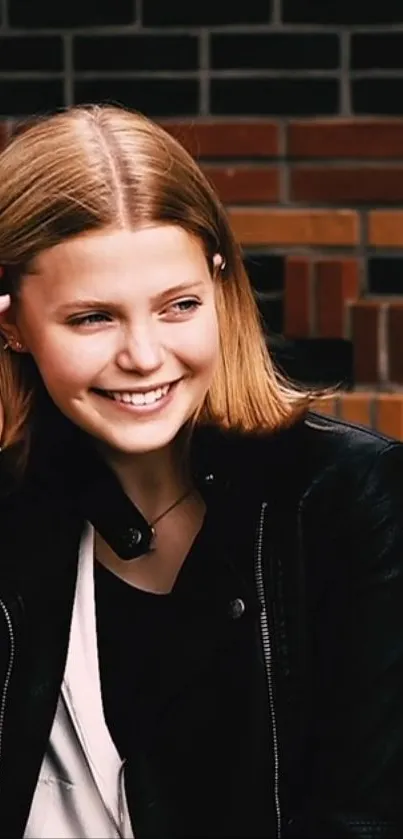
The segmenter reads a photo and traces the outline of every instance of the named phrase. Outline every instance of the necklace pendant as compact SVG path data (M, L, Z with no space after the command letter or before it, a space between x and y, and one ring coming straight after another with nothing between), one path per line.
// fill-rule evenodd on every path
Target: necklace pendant
M149 552L155 550L155 546L156 532L154 527L152 525L150 529L151 531L151 535L149 548Z

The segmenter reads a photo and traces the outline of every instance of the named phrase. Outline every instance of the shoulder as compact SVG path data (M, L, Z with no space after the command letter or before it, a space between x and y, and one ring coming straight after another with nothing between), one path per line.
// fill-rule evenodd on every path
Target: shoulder
M403 484L403 443L371 429L339 420L325 417L313 413L307 415L301 430L301 444L305 445L318 470L318 479L322 475L323 479L328 474L345 478L349 477L353 483L368 479L373 475L395 470L400 482Z
M364 472L374 464L380 458L392 456L401 457L403 446L401 442L366 427L313 413L309 413L296 431L296 445L307 449L308 454L318 466L319 471L328 469Z
M319 482L337 478L342 479L364 477L379 461L386 460L402 464L401 478L403 482L403 443L361 426L310 412L292 425L274 432L249 433L249 434L210 428L199 433L197 450L201 448L203 464L212 473L218 469L228 477L237 475L251 487L269 483L288 492L292 491L293 484L301 490Z
M310 466L305 472L306 482L300 498L300 508L306 512L305 520L311 522L314 531L343 544L343 550L349 553L350 549L361 555L366 552L368 556L375 554L380 558L388 545L403 552L403 443L368 429L352 424L311 414L307 416L300 434L306 445L306 459Z
M328 487L333 491L340 489L348 496L355 493L366 495L377 487L395 491L403 486L403 443L371 429L314 413L310 413L296 426L288 430L282 442L282 448L288 450L287 460L290 467L293 460L295 472L300 472L300 481L306 481L306 490L308 494L315 491L325 492Z
M403 443L365 427L310 412L292 426L261 438L259 456L262 462L271 465L277 475L284 474L284 479L292 482L293 476L315 482L332 475L356 476L363 475L381 459L391 457L399 460L403 453Z
M330 494L332 505L337 498L353 504L356 497L368 498L372 492L403 494L403 443L367 428L314 413L309 413L293 425L276 433L260 435L252 439L243 440L228 461L228 469L241 467L243 476L251 476L247 486L282 497L287 505L294 498L297 503L311 499L319 499L323 505Z

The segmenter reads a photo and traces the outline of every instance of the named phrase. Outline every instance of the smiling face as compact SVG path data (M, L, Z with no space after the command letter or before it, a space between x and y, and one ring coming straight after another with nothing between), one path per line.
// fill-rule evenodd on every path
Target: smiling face
M61 411L74 423L112 450L132 455L159 450L169 445L202 403L211 381L219 353L219 339L213 282L201 244L178 226L159 225L139 229L86 234L42 252L35 262L34 272L23 277L15 314L19 335L34 358L50 396Z

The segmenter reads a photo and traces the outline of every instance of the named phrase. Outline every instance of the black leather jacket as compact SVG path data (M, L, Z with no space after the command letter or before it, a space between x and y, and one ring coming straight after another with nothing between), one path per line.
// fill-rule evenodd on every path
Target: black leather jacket
M268 718L273 749L272 777L268 779L267 793L273 804L272 836L303 839L350 837L364 839L400 839L403 835L403 445L362 429L311 414L292 428L272 436L247 437L208 430L199 433L194 448L195 477L223 526L238 529L250 549L243 559L250 569L253 564L256 589L261 603L260 640L266 666ZM0 505L1 558L0 570L0 837L22 837L54 715L65 664L75 584L78 546L84 518L92 519L122 551L136 543L139 531L145 541L149 535L143 518L120 496L117 486L84 467L81 452L79 458L70 453L62 470L54 454L29 472L23 487L4 497Z

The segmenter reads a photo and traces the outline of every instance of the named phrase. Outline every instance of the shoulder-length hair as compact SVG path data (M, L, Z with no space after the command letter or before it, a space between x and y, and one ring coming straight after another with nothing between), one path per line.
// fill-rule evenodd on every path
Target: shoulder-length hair
M16 296L20 279L38 253L80 234L114 228L134 229L154 222L178 225L201 242L215 282L220 336L220 356L213 382L194 421L251 432L274 430L291 423L306 409L311 397L290 383L275 369L268 350L256 301L244 267L240 248L235 241L224 209L214 190L194 160L179 143L161 127L140 114L112 106L87 106L74 108L39 119L15 135L0 157L0 265L3 270L3 289ZM30 413L35 389L32 385L32 359L0 348L0 399L6 413L1 445L6 447L27 439ZM214 272L213 257L218 253L223 257L223 270Z

